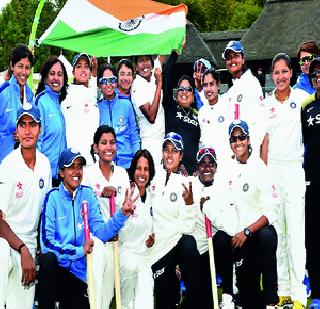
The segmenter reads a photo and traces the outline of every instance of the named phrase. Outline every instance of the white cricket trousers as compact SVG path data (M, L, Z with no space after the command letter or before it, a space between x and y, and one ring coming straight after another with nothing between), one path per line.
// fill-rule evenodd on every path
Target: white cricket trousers
M112 242L108 242L104 244L101 240L96 237L92 236L94 243L92 254L93 274L94 287L96 296L96 303L97 309L102 309L109 308L111 302L114 295L114 272L113 251Z
M120 271L121 293L121 301L122 309L154 309L153 292L153 276L150 263L145 256L140 256L136 254L131 252L126 248L120 248Z
M5 239L0 237L0 308L4 308L5 304L7 309L32 309L34 304L35 291L35 287L34 285L28 288L24 287L21 282L22 274L21 261L21 257L19 253L15 250L10 247L9 243ZM35 251L30 252L34 258L35 255Z
M297 300L306 306L307 300L306 289L303 283L305 272L306 260L305 237L305 174L301 162L297 161L287 162L272 161L268 164L273 174L275 182L279 193L279 207L278 220L274 225L276 229L278 236L277 263L278 279L278 296L291 296L292 300Z

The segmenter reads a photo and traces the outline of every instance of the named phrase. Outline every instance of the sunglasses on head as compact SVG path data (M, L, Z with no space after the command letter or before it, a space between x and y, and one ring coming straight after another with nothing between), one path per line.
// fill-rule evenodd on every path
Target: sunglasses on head
M117 81L117 77L113 76L109 77L103 77L99 79L99 83L103 85L112 84L116 83Z
M310 63L314 58L314 56L313 55L309 55L309 56L302 57L299 61L300 66L301 65L302 65L306 64L304 63L308 61Z
M249 135L243 134L236 136L231 136L229 139L230 143L235 143L237 140L242 141L246 140L248 136Z
M310 75L312 78L313 78L317 76L318 75L320 75L320 69L316 70Z
M199 162L203 159L203 157L206 155L210 155L211 157L214 161L216 164L216 156L215 152L213 148L202 148L198 151L197 156L196 158L198 163Z
M179 92L193 92L193 88L191 86L187 86L185 87L181 86L176 90Z

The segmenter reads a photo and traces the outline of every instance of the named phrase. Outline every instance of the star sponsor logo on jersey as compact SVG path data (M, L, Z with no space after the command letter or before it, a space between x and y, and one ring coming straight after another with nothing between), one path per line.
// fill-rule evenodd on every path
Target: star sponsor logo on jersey
M278 198L278 193L276 189L276 186L274 185L272 185L272 197L274 198Z
M165 271L165 267L164 267L160 269L155 271L153 275L154 280L155 279L162 275Z
M90 110L89 105L86 101L84 104L84 113L86 113L87 114Z
M44 179L41 177L39 180L39 188L42 189L43 189L44 185Z
M177 200L177 193L175 192L171 192L170 197L170 201L172 202L176 202Z
M276 117L277 116L275 107L271 107L269 110L270 114L269 118L272 119Z
M298 106L297 105L295 102L291 102L290 105L291 108L294 109Z
M180 111L177 111L176 118L178 118L184 122L187 123L191 124L197 127L198 125L197 117L194 113L192 116L193 119L190 119L186 114L184 117Z
M23 190L22 186L23 188L23 184L19 181L16 187L17 187L16 198L20 199L21 198L22 198L24 194Z
M93 188L94 194L96 197L100 197L101 195L101 185L98 183L96 183Z
M218 117L218 122L221 123L223 123L225 121L225 117L221 115Z
M311 114L307 120L308 126L308 127L316 125L319 125L320 123L320 114L316 114L318 115L314 115L316 116L314 117L313 118Z

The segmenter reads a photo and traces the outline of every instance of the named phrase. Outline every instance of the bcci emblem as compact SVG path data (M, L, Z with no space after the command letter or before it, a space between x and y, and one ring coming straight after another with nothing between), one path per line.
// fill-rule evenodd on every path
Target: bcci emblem
M297 106L295 102L291 102L290 105L290 107L293 109L297 107L295 106Z
M39 187L41 190L44 186L44 181L42 177L39 179Z
M243 186L243 190L244 192L248 191L249 187L249 186L246 182Z
M242 93L241 95L240 93L237 97L237 102L241 103L240 102L242 101L243 97Z
M177 200L177 194L174 192L173 191L170 195L170 201L172 202L176 202Z

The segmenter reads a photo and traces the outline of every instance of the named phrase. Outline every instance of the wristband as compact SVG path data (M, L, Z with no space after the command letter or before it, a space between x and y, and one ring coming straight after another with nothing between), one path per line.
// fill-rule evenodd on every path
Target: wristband
M25 246L26 246L24 243L19 246L17 251L21 254L21 249Z

